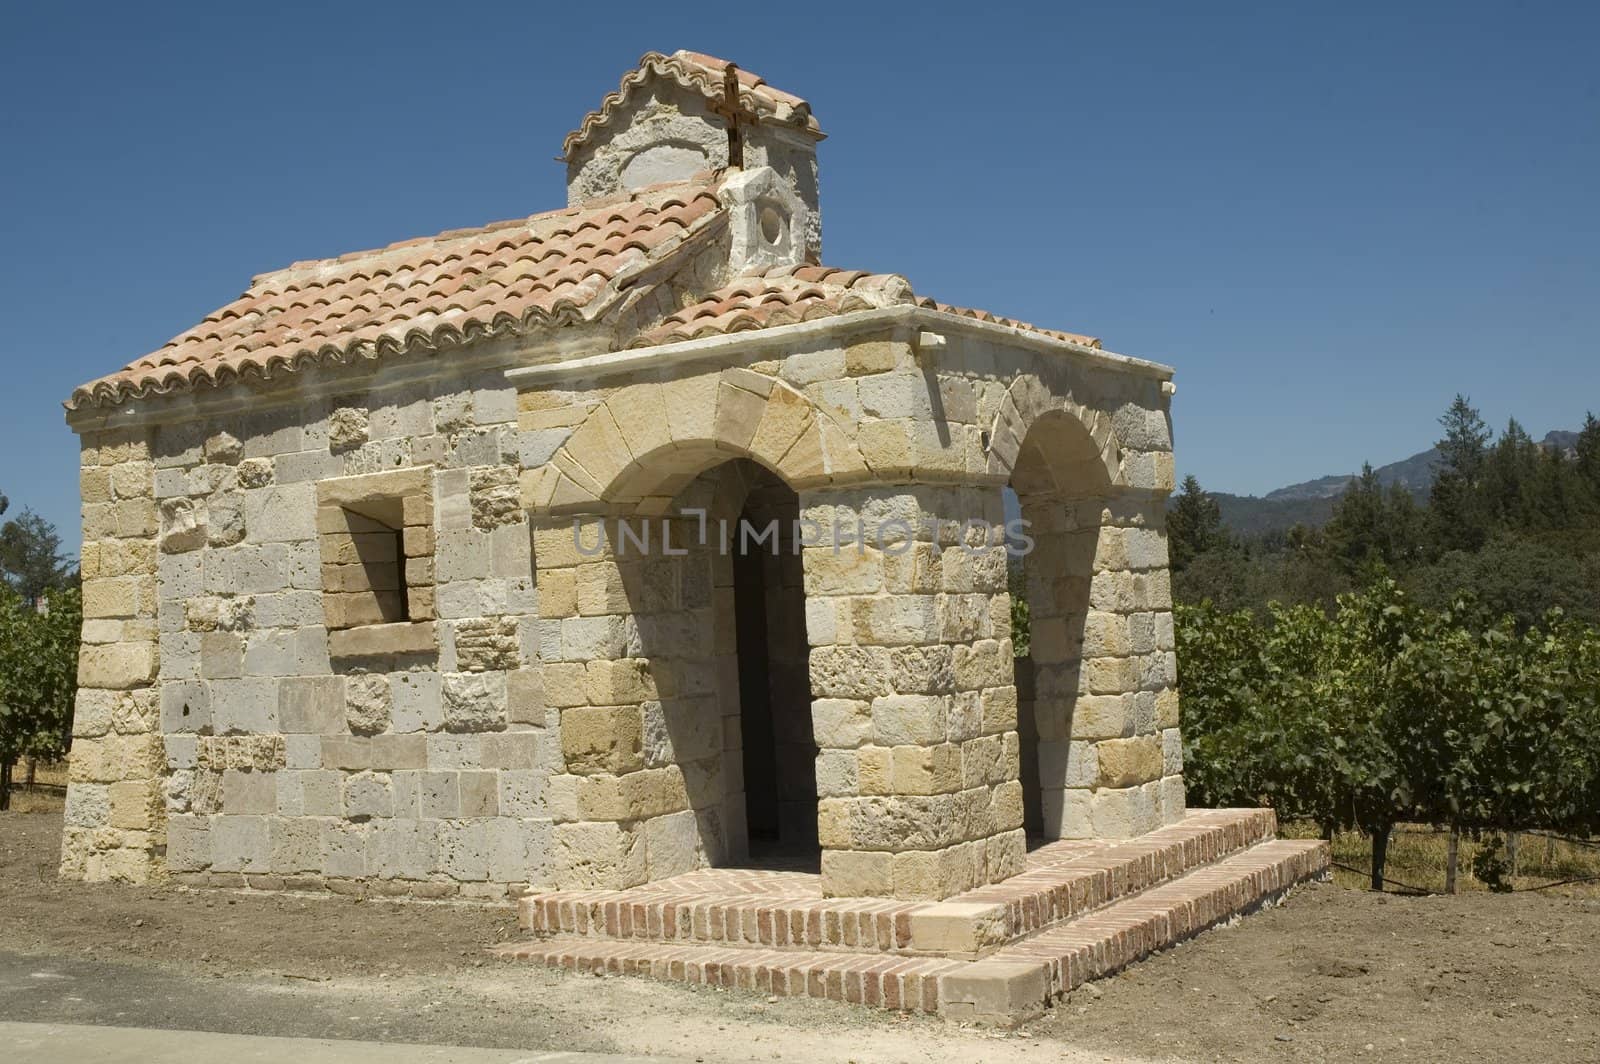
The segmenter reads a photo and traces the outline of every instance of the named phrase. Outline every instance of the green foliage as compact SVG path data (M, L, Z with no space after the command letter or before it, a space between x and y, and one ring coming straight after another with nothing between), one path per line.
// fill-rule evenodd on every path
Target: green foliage
M1554 614L1542 625L1520 630L1510 618L1497 620L1468 598L1440 611L1418 607L1393 580L1379 580L1364 592L1340 596L1333 614L1308 606L1271 606L1264 620L1247 611L1225 612L1208 605L1177 608L1178 649L1184 684L1186 773L1195 805L1267 802L1285 817L1312 819L1327 828L1358 827L1378 838L1400 821L1424 821L1461 828L1504 830L1540 827L1587 833L1600 828L1600 631Z
M1551 609L1559 609L1574 619L1600 626L1600 552L1569 536L1529 536L1508 532L1497 534L1479 552L1450 552L1434 563L1411 570L1401 581L1419 604L1437 609L1446 608L1459 593L1470 592L1492 615L1513 617L1520 629L1537 624Z
M1481 493L1488 443L1492 434L1479 415L1464 396L1458 394L1440 422L1445 431L1445 437L1437 443L1440 459L1430 497L1430 511L1433 538L1446 549L1474 550L1482 545L1488 530L1487 510Z
M9 768L23 757L58 758L65 753L70 740L72 708L76 693L77 660L81 623L81 596L76 588L50 593L46 609L42 611L10 591L0 590L0 763L9 779ZM4 807L5 792L0 788L0 808Z
M1181 571L1198 555L1227 546L1229 538L1222 526L1220 507L1214 499L1204 491L1195 477L1191 475L1184 479L1179 496L1168 512L1167 525L1171 569Z
M1189 531L1209 498L1191 477L1169 511L1174 560L1173 590L1176 601L1193 604L1209 601L1221 609L1251 609L1264 619L1270 602L1314 605L1330 611L1337 596L1394 577L1424 606L1445 610L1458 594L1471 594L1496 616L1511 614L1520 630L1538 623L1552 607L1577 619L1600 625L1600 420L1589 414L1580 433L1553 438L1550 447L1535 443L1514 418L1496 441L1465 397L1458 396L1441 420L1446 433L1438 448L1437 476L1426 507L1398 482L1384 489L1369 465L1331 505L1330 517L1321 529L1302 526L1255 536L1196 537Z
M1186 776L1196 805L1272 804L1282 816L1314 820L1327 831L1358 827L1372 838L1374 877L1381 877L1391 827L1401 821L1422 821L1473 833L1545 828L1583 834L1600 828L1600 423L1591 414L1570 448L1541 447L1513 419L1496 441L1468 400L1458 395L1443 418L1436 479L1425 508L1398 484L1385 491L1369 466L1336 501L1326 526L1248 538L1195 537L1196 516L1210 513L1192 477L1168 515L1185 514L1172 538L1175 560L1184 541L1184 565L1172 575L1185 716Z
M1420 557L1424 530L1422 516L1411 494L1399 485L1384 490L1369 462L1337 502L1332 516L1323 530L1323 540L1328 558L1348 576L1386 572L1411 564Z
M1027 657L1031 650L1029 603L1027 599L1025 571L1020 563L1008 564L1008 586L1011 602L1011 633L1013 644L1013 656L1019 658Z
M1479 848L1473 858L1472 865L1474 877L1488 886L1489 890L1496 893L1507 893L1513 890L1509 877L1512 871L1510 861L1502 855L1503 840L1499 835L1489 837Z
M1576 471L1594 499L1600 499L1600 420L1591 413L1586 416L1585 424L1579 434L1574 450L1574 463Z
M53 525L26 508L19 516L0 525L0 577L8 587L27 600L32 601L52 589L63 587L68 581L70 568L63 552L60 538Z

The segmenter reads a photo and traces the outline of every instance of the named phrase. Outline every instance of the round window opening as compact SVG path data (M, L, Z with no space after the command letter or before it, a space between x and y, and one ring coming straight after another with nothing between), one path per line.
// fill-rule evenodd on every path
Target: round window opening
M762 235L766 242L776 244L783 234L784 226L784 216L776 209L769 205L761 208L759 216L759 224Z

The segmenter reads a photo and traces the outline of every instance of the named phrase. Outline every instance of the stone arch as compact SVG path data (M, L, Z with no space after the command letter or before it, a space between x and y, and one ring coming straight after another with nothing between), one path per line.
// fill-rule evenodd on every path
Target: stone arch
M561 886L630 885L708 866L743 865L751 856L747 760L756 749L747 740L752 719L761 720L772 767L805 787L771 790L775 810L783 799L809 822L800 834L781 833L816 860L816 768L800 554L789 548L799 514L799 497L777 474L754 460L714 452L663 512L552 518L545 541L553 550L534 550L543 616L559 625L543 667L547 694L561 709L559 733L576 805L574 822L561 825L551 881ZM729 529L760 494L762 515L780 530L771 547L755 547L763 572L754 586L738 572L737 532ZM740 612L754 602L758 621ZM569 522L583 522L582 536Z
M1104 569L1109 559L1103 537L1104 507L1123 490L1120 449L1108 415L1054 395L1034 377L1021 377L1014 383L996 420L996 455L1016 496L1032 549L1020 559L1029 612L1030 650L1014 661L1018 701L1018 726L1025 825L1031 834L1049 839L1090 835L1089 793L1098 782L1093 752L1079 738L1082 722L1077 720L1084 670L1098 667L1103 642L1117 642L1117 629L1126 628L1125 618L1093 609L1092 587L1096 573Z
M1102 476L1108 486L1123 486L1122 449L1107 413L1081 404L1070 395L1061 395L1034 374L1019 374L1007 390L993 422L990 435L988 472L1008 481L1018 467L1026 442L1041 419L1049 419L1045 429L1050 435L1050 445L1069 448L1065 454L1054 455L1049 464L1052 468L1064 466L1098 481Z
M525 487L525 503L530 509L551 512L661 512L682 489L716 461L746 457L778 475L796 490L863 477L869 470L850 434L802 392L781 381L742 367L672 379L632 383L608 392L585 412L582 420Z

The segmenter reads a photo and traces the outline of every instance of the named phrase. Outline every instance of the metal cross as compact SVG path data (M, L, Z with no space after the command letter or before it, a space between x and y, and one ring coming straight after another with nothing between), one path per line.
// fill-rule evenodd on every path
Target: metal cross
M736 65L729 61L724 70L723 93L721 99L710 102L709 109L726 121L728 136L728 164L731 169L743 169L743 140L740 124L754 125L758 120L758 114L742 104Z

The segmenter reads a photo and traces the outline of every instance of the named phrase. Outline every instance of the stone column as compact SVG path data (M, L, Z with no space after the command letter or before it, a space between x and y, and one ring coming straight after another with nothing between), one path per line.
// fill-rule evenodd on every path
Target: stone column
M81 649L61 862L63 878L144 882L164 876L162 857L166 842L161 786L165 759L159 721L156 547L158 527L148 436L138 429L83 433L81 442L83 642Z
M803 555L817 766L824 894L939 899L1022 872L1025 851L1000 486L906 485L808 491L800 497L809 545Z

